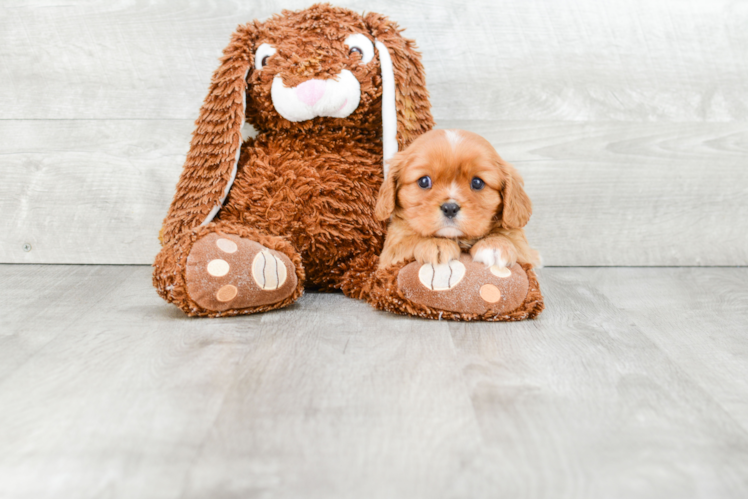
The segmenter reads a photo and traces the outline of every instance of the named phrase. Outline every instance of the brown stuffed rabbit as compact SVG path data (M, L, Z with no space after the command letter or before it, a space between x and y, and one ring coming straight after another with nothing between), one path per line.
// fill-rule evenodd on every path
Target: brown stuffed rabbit
M376 13L362 15L323 3L297 12L286 11L263 22L256 21L239 27L232 37L203 104L176 193L161 232L162 249L156 258L153 280L159 294L191 316L219 316L254 313L284 307L299 298L305 285L324 291L339 289L351 297L367 299L382 308L408 313L408 301L397 298L401 291L391 289L396 273L376 278L377 260L383 244L385 225L373 216L378 190L386 174L387 160L433 126L423 68L413 41L403 38L396 24ZM242 127L246 121L256 129L258 136L242 141Z

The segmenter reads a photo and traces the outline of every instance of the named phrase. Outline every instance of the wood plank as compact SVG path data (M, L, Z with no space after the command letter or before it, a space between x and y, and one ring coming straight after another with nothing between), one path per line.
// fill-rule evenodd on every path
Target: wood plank
M648 283L670 282L673 269L591 269L541 269L540 280L548 307L536 321L514 325L449 323L454 342L490 461L479 468L493 489L483 495L498 497L720 497L738 495L748 487L748 422L714 395L716 387L699 383L703 366L684 358L674 360L636 324L641 315L636 307L621 309L608 292L620 297L638 293L637 277ZM748 279L747 269L690 269L692 276L702 284L703 294L717 294L722 289L718 279L732 275ZM691 301L659 294L641 297L671 321L691 309ZM699 342L704 332L702 325L670 322L654 329L687 343ZM727 385L743 375L744 369L728 365L713 380ZM702 343L705 357L722 349L708 339ZM740 323L740 314L725 313L724 322ZM736 398L746 394L745 388L732 385ZM600 281L606 283L605 292L597 288ZM735 356L745 359L745 351Z
M473 130L489 139L503 157L514 163L525 178L527 190L534 204L534 215L527 229L528 239L540 249L547 265L574 266L691 266L748 265L748 124L666 124L531 122L469 122L457 121L438 125Z
M431 497L439 490L442 496L459 496L466 482L457 473L466 459L480 452L480 435L472 406L464 390L447 324L408 319L373 310L367 304L336 295L307 294L295 310L273 316L263 323L263 335L243 361L243 370L237 377L191 471L183 495L190 497L216 496L331 497Z
M488 137L503 157L515 164L523 175L536 212L527 228L530 241L542 251L546 265L748 265L748 170L744 167L748 151L748 123L680 123L658 124L602 123L441 121L438 126L469 129ZM150 264L158 249L157 234L173 194L193 126L189 120L51 121L0 121L1 174L5 182L0 185L0 210L3 214L0 262ZM31 244L31 251L24 252L24 244Z
M76 496L95 497L179 496L185 477L214 421L243 357L253 344L245 335L264 319L260 316L219 323L189 321L181 312L164 304L151 288L148 267L94 267L67 266L77 270L64 283L73 294L57 286L55 303L60 313L57 322L36 321L34 302L6 302L16 291L7 288L3 294L2 315L17 312L3 329L11 338L3 344L2 357L18 353L20 345L32 343L38 337L49 339L34 355L0 382L0 450L0 496L64 496L76 492ZM3 266L2 271L16 273L16 278L49 275L54 266ZM94 286L77 278L81 270L105 275ZM45 291L36 281L36 293ZM72 323L63 320L74 315Z
M307 496L594 497L742 497L748 494L748 429L744 407L735 403L748 397L748 388L743 382L748 355L738 329L745 324L746 296L736 288L748 278L748 269L543 269L539 277L549 306L538 320L513 324L466 324L412 319L375 311L366 304L334 294L308 294L289 309L240 318L192 319L160 300L151 288L149 267L1 265L0 316L4 318L0 362L28 352L28 359L0 377L0 490L3 497ZM727 289L729 300L694 305L694 295L716 297Z
M42 121L27 120L23 121L0 121L0 135L6 139L0 149L3 159L0 169L4 182L0 187L0 210L5 215L0 243L0 262L53 263L151 263L159 249L158 232L171 200L189 144L193 124L187 121Z
M65 332L93 308L97 307L99 300L118 289L121 281L138 272L137 268L123 266L108 268L88 266L55 266L49 267L5 266L2 269L0 286L9 292L3 296L2 327L0 331L0 383L13 374L56 338L60 333ZM70 307L77 303L82 307Z
M442 2L435 0L414 2L380 1L375 8L400 23L422 48L436 119L533 120L704 121L719 122L748 120L748 97L745 90L748 6L728 0L697 0L690 2L599 2L595 0ZM0 15L0 119L113 119L118 118L195 119L219 56L235 26L287 9L298 9L312 4L314 0L252 1L187 0L179 3L110 1L68 2L33 1L1 4ZM336 3L360 12L373 8L364 0L345 0Z
M748 431L748 399L742 395L748 393L748 365L745 361L745 355L748 351L748 269L701 270L686 268L673 268L654 275L643 269L629 270L616 269L609 272L596 272L590 276L598 288L615 303L617 307L629 313L637 326L672 360L683 366L694 367L693 379L729 412L742 427ZM672 310L687 304L679 314L673 314ZM694 331L696 335L682 336L683 331Z

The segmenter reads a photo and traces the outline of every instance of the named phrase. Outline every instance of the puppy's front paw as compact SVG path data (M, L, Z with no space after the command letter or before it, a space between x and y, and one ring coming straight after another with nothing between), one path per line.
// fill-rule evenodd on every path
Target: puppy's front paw
M421 264L445 264L452 260L460 258L461 250L456 241L442 238L429 238L421 241L414 247L414 258Z
M482 263L489 267L495 265L501 268L510 267L516 263L517 257L517 252L513 244L499 240L486 239L480 241L473 246L470 251L474 261Z

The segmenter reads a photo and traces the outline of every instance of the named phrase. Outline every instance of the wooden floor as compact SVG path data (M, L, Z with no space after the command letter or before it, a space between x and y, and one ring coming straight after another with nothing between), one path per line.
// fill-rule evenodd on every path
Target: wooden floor
M5 265L0 267L0 496L183 496L187 497L406 496L583 496L727 496L748 496L748 268L546 268L539 272L548 307L538 320L514 324L471 324L417 320L383 313L341 295L308 294L287 310L247 317L192 320L158 298L150 283L150 268L142 266L53 266Z

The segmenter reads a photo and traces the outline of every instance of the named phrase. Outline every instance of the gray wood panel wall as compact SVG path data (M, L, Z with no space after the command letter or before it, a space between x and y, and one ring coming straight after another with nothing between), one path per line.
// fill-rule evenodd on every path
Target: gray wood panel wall
M613 2L593 0L563 1L388 2L340 1L335 3L360 11L379 11L399 22L421 47L438 128L458 127L484 134L523 174L536 210L527 232L549 265L748 265L748 30L748 2L710 0ZM237 1L131 2L123 1L64 2L34 0L0 5L0 263L150 263L158 249L157 234L178 177L198 110L221 51L236 25L289 8L302 8L312 1Z

